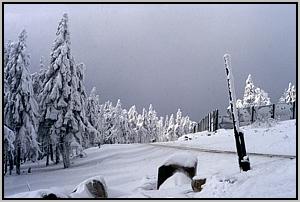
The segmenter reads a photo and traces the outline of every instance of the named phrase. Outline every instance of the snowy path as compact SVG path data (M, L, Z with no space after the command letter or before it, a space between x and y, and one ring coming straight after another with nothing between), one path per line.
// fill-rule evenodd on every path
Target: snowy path
M4 176L4 195L8 196L29 190L48 189L66 193L70 193L75 186L88 178L99 175L103 176L108 187L108 195L113 198L120 197L148 197L157 198L172 197L183 198L187 197L208 198L220 197L225 198L230 197L241 198L252 197L261 198L265 197L269 198L274 197L294 198L296 194L296 147L296 120L282 121L270 127L259 126L261 127L248 126L244 127L247 150L249 154L251 165L251 170L247 172L240 172L237 158L232 130L219 129L215 134L204 132L186 135L191 140L185 141L185 137L173 142L149 144L127 144L104 145L100 149L96 147L85 150L88 156L84 158L73 159L70 168L62 169L62 164L45 167L45 162L35 163L27 163L22 166L22 176ZM196 155L198 160L197 174L207 179L204 189L198 193L193 192L189 184L168 190L155 190L158 169L166 159L175 153L184 152ZM25 174L29 166L33 169L31 174ZM151 186L153 190L145 189L145 183Z
M141 144L133 144L129 145L104 145L101 149L97 148L91 148L86 151L89 157L80 159L74 159L72 165L69 169L62 169L62 165L51 165L47 168L43 165L29 164L21 166L25 171L30 165L32 168L32 174L23 174L20 176L4 176L4 185L5 196L7 196L21 192L28 191L27 182L32 190L47 188L70 193L75 186L87 178L98 175L103 175L109 188L109 197L152 197L156 198L167 197L264 197L295 197L296 169L296 160L268 158L259 156L251 156L251 162L252 170L246 173L241 173L238 167L237 158L233 155L214 153L207 153L196 151L184 151L198 156L198 166L197 171L198 175L207 177L207 183L203 191L199 193L193 193L190 186L178 187L177 189L165 190L143 190L138 188L142 183L146 176L150 179L156 179L158 168L166 158L175 153L181 152L178 148L156 147L151 145Z
M234 151L219 150L207 149L197 148L194 146L195 147L184 145L186 146L181 145L181 146L172 145L168 144L152 143L151 146L164 147L177 149L184 150L196 151L200 152L211 153L230 154L232 154L236 155L238 154ZM293 159L297 157L294 155L289 155L271 154L259 153L247 152L247 155L251 157L252 156L258 156L274 158L284 158Z

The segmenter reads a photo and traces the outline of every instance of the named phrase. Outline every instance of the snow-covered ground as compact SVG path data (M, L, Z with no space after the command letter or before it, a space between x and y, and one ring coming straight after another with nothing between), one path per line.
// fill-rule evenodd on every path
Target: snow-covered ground
M236 154L209 153L191 150L187 152L197 156L198 160L197 175L208 178L202 192L194 192L189 183L179 185L175 187L165 186L164 189L156 190L156 183L158 167L170 156L183 151L178 149L144 144L116 145L103 145L100 149L95 147L86 150L88 157L73 159L70 169L62 169L62 164L45 167L44 162L27 164L21 167L24 172L21 176L4 176L4 194L7 198L17 193L16 197L23 197L29 193L19 193L41 189L50 189L67 195L81 182L91 177L100 175L104 177L108 190L108 197L120 197L125 198L136 197L153 197L157 198L168 197L197 197L201 198L226 197L252 197L256 198L265 197L296 197L296 159L256 156L250 156L251 170L247 172L240 172ZM296 124L294 120L277 123L273 127L257 126L244 126L246 146L249 152L296 155ZM193 139L185 142L182 137L177 141L163 144L179 145L209 149L230 150L235 151L234 140L232 130L221 130L214 134L209 135L205 132L187 135ZM26 173L29 166L33 169L31 174Z
M244 133L245 141L247 152L256 153L270 154L291 155L296 155L296 120L289 120L287 121L277 122L277 123L273 121L265 123L255 123L252 125L241 127ZM216 133L204 131L197 133L185 135L181 137L178 141L172 142L167 142L162 144L169 144L179 146L185 146L198 148L205 149L210 149L228 151L236 151L235 141L233 134L233 130L218 129ZM185 136L186 136L192 140L185 141Z

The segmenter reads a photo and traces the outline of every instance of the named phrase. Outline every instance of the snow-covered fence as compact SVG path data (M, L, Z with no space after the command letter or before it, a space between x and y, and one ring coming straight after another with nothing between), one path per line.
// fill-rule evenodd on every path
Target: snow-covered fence
M237 108L240 126L243 126L248 125L256 121L257 120L265 120L271 118L276 119L281 121L285 120L294 119L296 118L296 106L295 102L291 103L281 103L262 106L255 106L243 108ZM219 120L218 127L221 128L230 129L228 128L233 128L232 123L231 111L227 111L228 115L226 116L219 116Z
M240 126L248 125L258 120L265 120L271 118L276 119L281 121L285 120L296 119L296 103L294 102L292 103L281 103L262 106L255 106L242 108L238 108L237 111L239 119ZM218 115L218 110L216 109L208 114L202 119L198 122L194 129L194 132L208 131L211 132L215 131L220 128L229 129L233 128L232 122L232 118L230 110L227 111L228 115Z
M211 112L206 116L197 124L195 132L199 132L207 130L211 132L216 131L218 128L218 121L219 117L218 115L218 111L217 109Z

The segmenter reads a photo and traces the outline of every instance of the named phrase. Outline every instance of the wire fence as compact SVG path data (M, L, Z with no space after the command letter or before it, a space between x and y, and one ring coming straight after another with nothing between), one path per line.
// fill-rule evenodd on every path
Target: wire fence
M282 121L296 118L296 114L297 109L296 102L291 103L281 103L262 106L255 106L242 108L238 108L237 110L240 126L249 125L258 120L265 121L263 120L274 119ZM194 128L194 132L198 132L205 131L213 132L220 128L229 129L233 128L233 124L232 117L230 109L226 110L228 115L219 116L219 109L216 109L207 114L204 118L200 120Z

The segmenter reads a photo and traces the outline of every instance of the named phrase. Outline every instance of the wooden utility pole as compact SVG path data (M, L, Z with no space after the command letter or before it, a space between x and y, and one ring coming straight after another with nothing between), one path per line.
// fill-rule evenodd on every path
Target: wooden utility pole
M246 153L246 149L244 139L244 135L242 131L240 131L239 126L239 122L237 114L236 103L236 99L234 85L234 81L232 73L231 66L230 55L225 53L224 58L225 64L225 68L229 93L229 100L232 116L233 122L233 126L235 139L238 157L238 159L239 165L241 170L246 171L250 170L250 163L249 158Z

